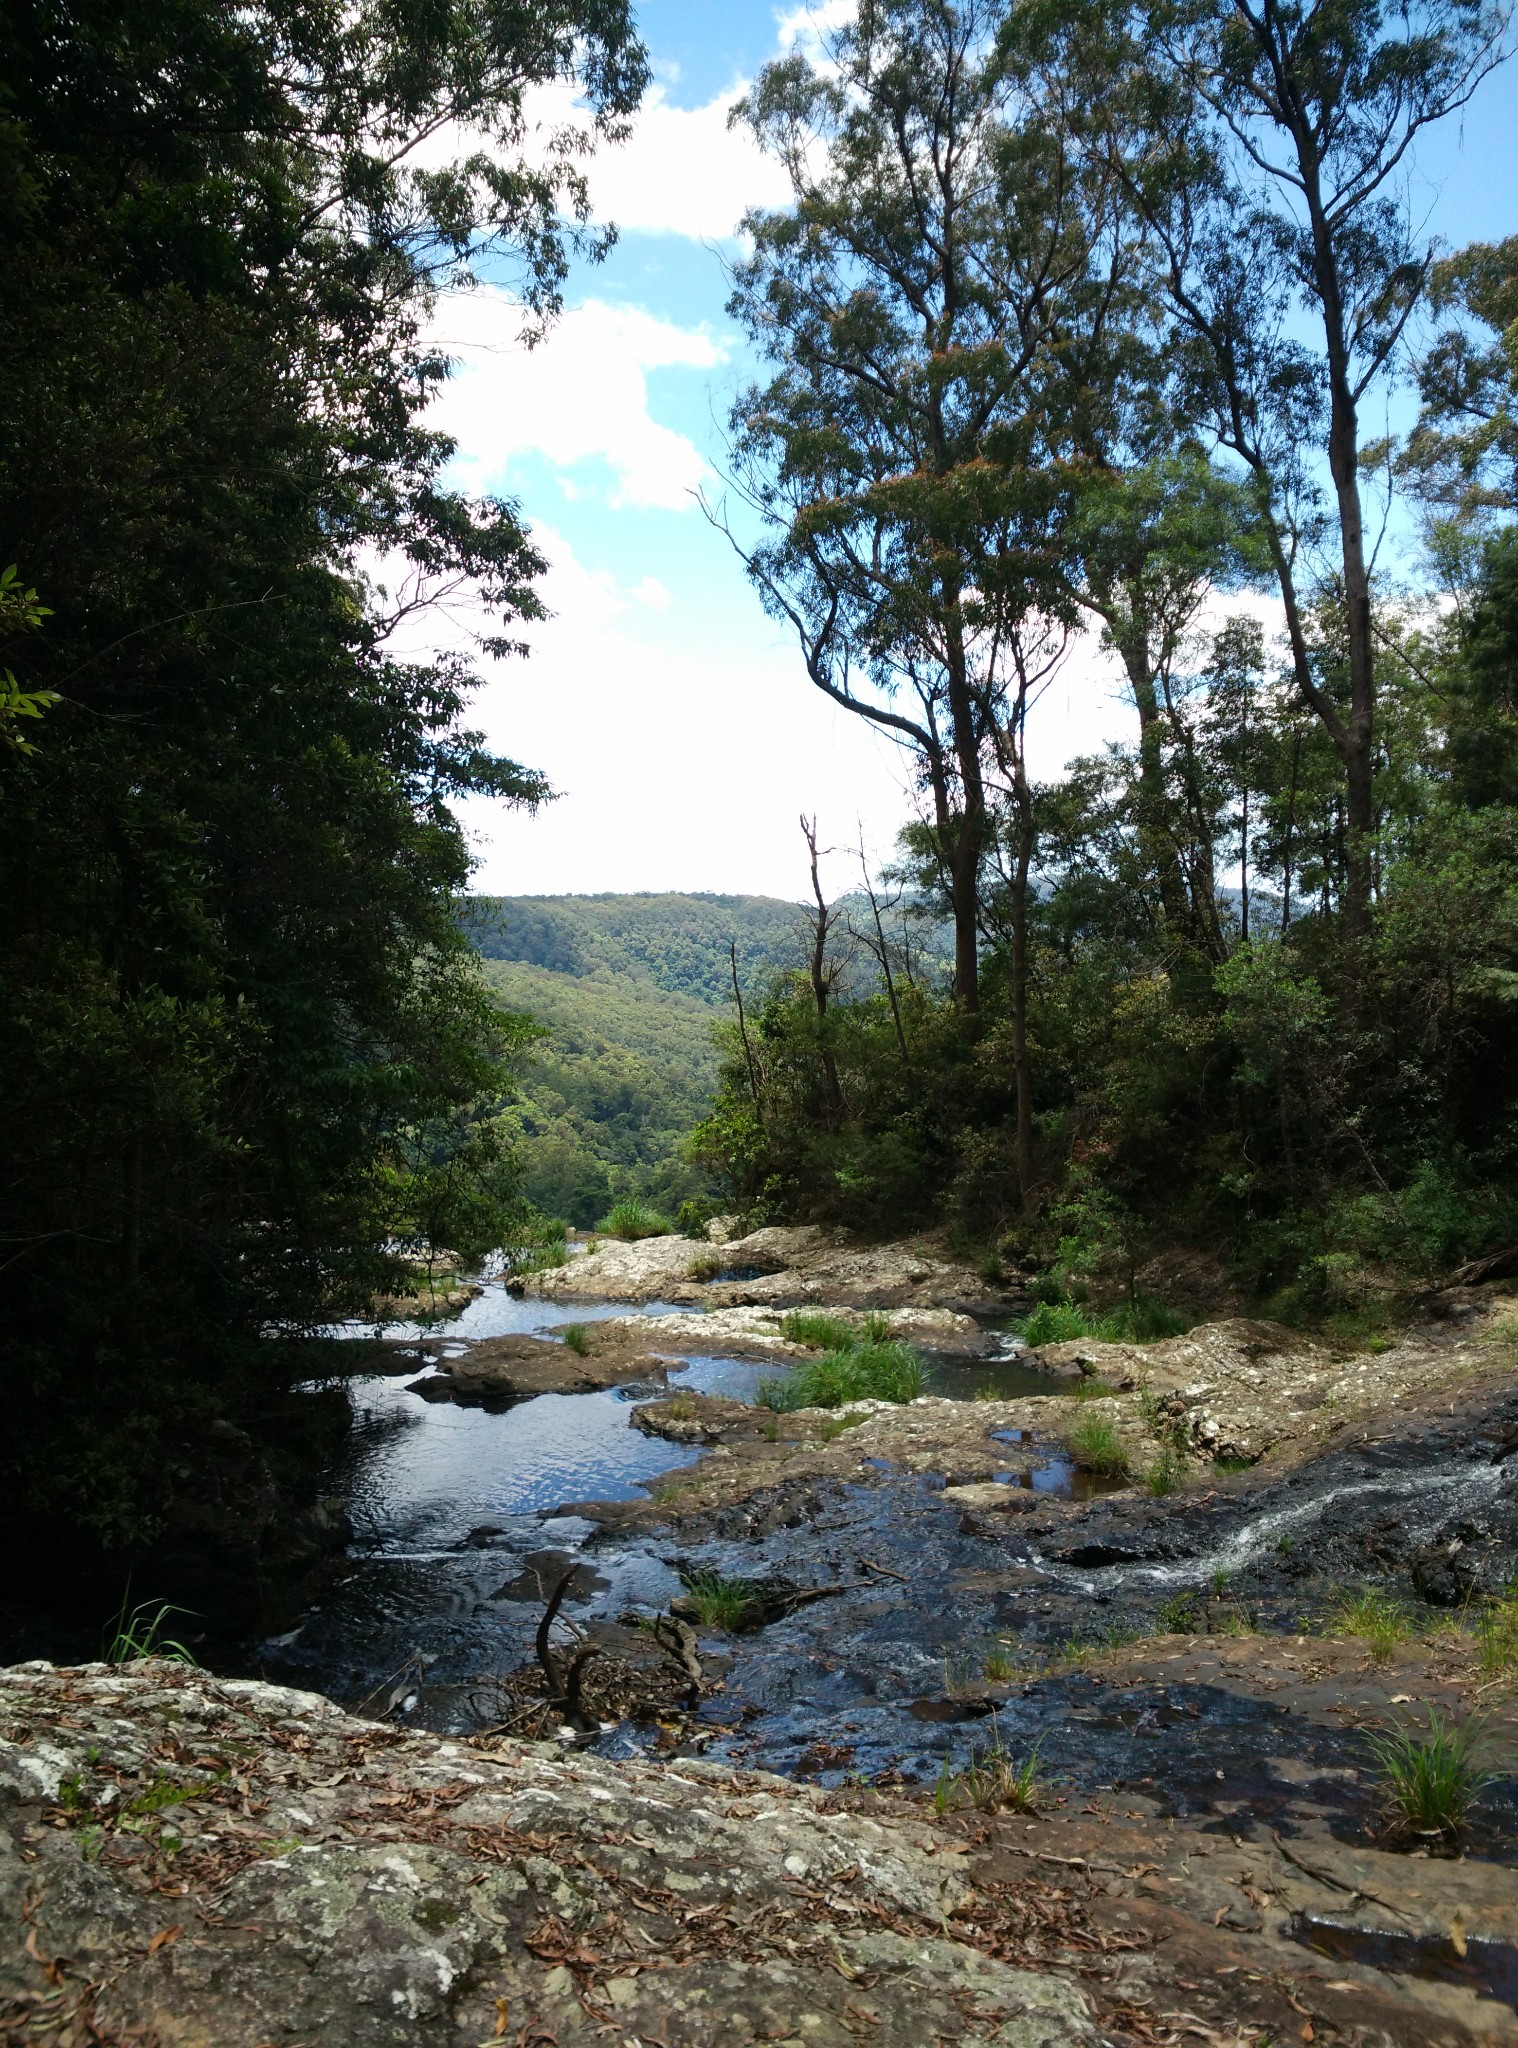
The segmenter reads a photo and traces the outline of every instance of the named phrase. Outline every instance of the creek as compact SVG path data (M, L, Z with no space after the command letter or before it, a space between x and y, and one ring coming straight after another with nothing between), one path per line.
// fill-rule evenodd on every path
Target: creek
M292 1630L260 1646L251 1668L361 1709L450 1732L490 1725L502 1714L501 1677L529 1660L547 1589L578 1562L565 1612L582 1626L665 1609L694 1570L828 1593L751 1634L703 1636L703 1658L725 1681L680 1735L626 1720L600 1740L608 1755L668 1747L837 1784L847 1778L926 1784L997 1743L1019 1756L1036 1744L1045 1769L1099 1798L1124 1794L1226 1831L1290 1823L1305 1790L1336 1832L1358 1836L1369 1814L1360 1738L1292 1715L1287 1705L1197 1684L1122 1688L1070 1667L1043 1677L1019 1676L1020 1659L1063 1643L1099 1644L1149 1630L1164 1602L1222 1586L1268 1629L1299 1628L1318 1573L1356 1574L1389 1527L1402 1547L1434 1539L1455 1520L1514 1515L1513 1467L1473 1444L1369 1447L1251 1490L1167 1501L1096 1497L1078 1529L1028 1536L1014 1514L974 1522L945 1493L945 1477L874 1464L850 1479L783 1481L735 1507L631 1537L559 1510L565 1502L634 1500L650 1480L703 1455L629 1427L636 1405L685 1388L750 1401L774 1365L702 1356L668 1360L668 1382L573 1395L543 1394L498 1412L423 1400L395 1376L365 1375L348 1381L355 1423L340 1484L355 1532L346 1560ZM627 1305L522 1301L492 1283L447 1328L448 1342L554 1329L630 1313ZM990 1384L1005 1396L1053 1390L1007 1343L997 1360L933 1364L930 1390L965 1397ZM1093 1494L1055 1444L1032 1441L1037 1467L1005 1480L1057 1498ZM1518 1798L1502 1793L1491 1810L1489 1854L1511 1855ZM400 1369L415 1376L420 1327L393 1326ZM666 1303L638 1311L656 1325Z

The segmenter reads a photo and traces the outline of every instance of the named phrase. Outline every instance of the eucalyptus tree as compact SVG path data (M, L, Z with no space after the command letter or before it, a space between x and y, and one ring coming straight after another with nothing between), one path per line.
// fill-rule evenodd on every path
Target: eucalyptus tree
M1434 252L1415 224L1406 178L1419 135L1463 106L1506 51L1508 12L1499 0L1187 0L1151 0L1140 16L1126 134L1114 123L1118 152L1163 258L1170 298L1188 343L1184 361L1191 407L1247 477L1283 604L1295 687L1330 736L1344 774L1346 826L1345 930L1354 938L1369 928L1375 819L1376 662L1371 568L1362 493L1363 410L1392 378L1408 323L1428 284ZM1314 663L1305 613L1326 577L1337 587L1345 616L1346 666L1341 688Z
M732 480L761 527L757 544L742 543L751 576L769 608L795 628L812 683L906 748L928 805L932 838L955 928L955 998L971 1019L979 1009L979 877L987 842L987 766L1021 721L1003 717L1018 630L1071 610L1060 536L1074 479L1060 466L1072 403L1064 363L1070 337L1121 289L1122 253L1109 233L1108 179L1089 151L1082 163L1073 140L1090 115L1081 78L1007 56L1004 0L867 0L818 64L796 54L767 68L736 114L789 172L793 205L747 219L753 254L736 266L731 308L774 374L742 395L732 413Z

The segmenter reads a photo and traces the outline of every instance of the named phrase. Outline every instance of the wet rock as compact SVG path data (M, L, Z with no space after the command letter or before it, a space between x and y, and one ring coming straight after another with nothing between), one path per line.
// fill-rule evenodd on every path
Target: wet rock
M408 1390L430 1401L449 1401L466 1406L505 1407L544 1393L578 1394L645 1380L663 1382L664 1365L648 1351L648 1329L645 1323L629 1331L620 1325L610 1338L596 1328L584 1334L585 1352L533 1336L509 1335L476 1343L460 1356L439 1359L435 1372L410 1384Z
M938 2036L1027 2048L1072 2048L1097 2041L1086 1996L1066 1972L1005 1961L1021 1951L1016 1905L977 1897L927 1825L831 1812L812 1789L694 1762L618 1765L544 1745L443 1741L351 1719L320 1697L155 1663L127 1668L24 1666L0 1674L0 1912L10 1932L1 1986L8 2028L92 2037L252 2043L295 2037L315 2048L390 2048L522 2036L586 2048L614 2033L689 2048L760 2039L849 2048L867 2009L874 2039L906 2042Z

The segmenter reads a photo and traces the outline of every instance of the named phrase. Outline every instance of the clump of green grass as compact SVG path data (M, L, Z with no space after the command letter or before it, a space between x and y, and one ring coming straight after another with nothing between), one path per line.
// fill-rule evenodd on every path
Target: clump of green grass
M694 1416L697 1412L694 1398L689 1393L681 1393L669 1397L663 1405L665 1414L672 1420L686 1420Z
M1158 1454L1143 1475L1143 1484L1149 1493L1158 1498L1166 1497L1177 1491L1185 1481L1187 1461L1181 1447L1170 1438L1161 1443Z
M1193 1634L1197 1632L1200 1620L1198 1597L1191 1591L1172 1596L1156 1609L1155 1621L1158 1632L1170 1634Z
M854 1401L871 1399L902 1404L916 1399L922 1392L924 1377L920 1360L911 1347L900 1343L867 1343L828 1353L797 1368L787 1380L761 1380L755 1397L759 1405L781 1414L807 1408L835 1408Z
M562 1327L559 1333L561 1340L567 1348L582 1358L587 1357L590 1351L590 1334L587 1326L580 1324L569 1324Z
M522 1278L537 1272L561 1268L568 1263L569 1255L565 1244L557 1239L542 1243L529 1243L513 1249L508 1258L507 1263L510 1275L515 1278Z
M107 1634L104 1656L108 1664L121 1664L153 1658L194 1666L198 1661L185 1643L164 1634L165 1626L172 1615L188 1615L191 1611L165 1602L144 1601L128 1608L127 1595Z
M1140 1297L1115 1309L1097 1312L1069 1299L1039 1304L1023 1328L1024 1341L1032 1348L1085 1338L1103 1342L1149 1343L1184 1333L1190 1326L1190 1319L1166 1305Z
M832 1442L847 1431L863 1422L867 1417L857 1413L850 1413L841 1416L830 1418L821 1425L819 1433L821 1440L825 1442Z
M1123 1476L1129 1472L1129 1458L1120 1441L1114 1420L1107 1414L1086 1413L1080 1416L1066 1432L1064 1441L1075 1463L1083 1469L1105 1476Z
M1373 1662L1380 1664L1389 1662L1397 1644L1410 1638L1414 1632L1407 1612L1400 1604L1376 1589L1366 1589L1344 1597L1329 1618L1330 1632L1366 1640Z
M1518 1587L1508 1586L1501 1597L1486 1607L1478 1618L1476 1637L1481 1672L1488 1678L1498 1678L1518 1666Z
M1403 1726L1369 1740L1369 1748L1384 1785L1396 1824L1406 1831L1424 1835L1454 1836L1463 1828L1474 1805L1492 1780L1492 1774L1480 1767L1476 1755L1482 1730L1473 1720L1458 1728L1442 1720L1436 1710L1430 1710L1426 1732Z
M717 1280L725 1267L725 1261L713 1252L702 1252L692 1261L688 1269L688 1278L698 1284L705 1285Z
M934 1803L938 1814L945 1815L964 1802L987 1814L1005 1811L1027 1814L1037 1811L1042 1784L1037 1744L1020 1763L1014 1760L1003 1748L998 1727L989 1748L979 1756L972 1751L970 1762L961 1770L955 1770L946 1757L935 1788Z
M634 1200L623 1200L615 1205L605 1218L595 1226L598 1233L625 1241L633 1241L674 1234L674 1225L670 1220L642 1203Z
M985 1679L992 1682L1004 1682L1016 1677L1019 1668L1017 1662L1005 1648L998 1647L987 1651L983 1660L983 1671Z
M695 1607L702 1626L732 1631L740 1629L751 1615L761 1597L759 1588L751 1581L741 1577L728 1577L714 1570L701 1570L684 1576L687 1597Z
M781 1334L785 1341L811 1349L830 1352L848 1350L855 1343L855 1330L852 1323L828 1312L802 1309L788 1312L781 1322Z

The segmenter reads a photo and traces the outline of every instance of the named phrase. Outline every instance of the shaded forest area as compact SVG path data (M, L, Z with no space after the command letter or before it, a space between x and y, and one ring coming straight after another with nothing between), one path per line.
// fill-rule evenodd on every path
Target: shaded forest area
M286 1338L367 1306L435 1245L471 1257L509 1238L525 1214L508 1110L531 1027L494 1001L455 915L471 860L449 802L468 792L532 807L550 794L533 770L493 756L466 722L475 671L460 655L407 663L389 651L394 622L439 595L476 594L493 626L483 655L511 656L543 565L513 504L463 495L444 479L452 445L423 420L446 366L426 327L438 291L467 285L482 261L517 290L528 329L554 317L570 261L607 245L590 223L582 157L621 134L649 75L625 0L457 0L443 8L220 0L17 0L6 8L0 100L0 229L8 342L0 405L0 590L0 845L8 902L0 933L0 1258L8 1424L0 1464L7 1515L127 1546L160 1534L178 1496L211 1475L210 1504L252 1541L273 1510L249 1446L307 1363ZM528 95L554 82L574 87L591 120L554 138L528 118ZM203 1550L212 1521L190 1517L180 1535Z
M1485 89L1511 48L1505 9L1445 0L1401 11L1342 0L1257 8L1248 0L1157 0L1134 9L883 0L831 37L823 60L798 52L763 72L737 114L790 176L793 205L751 217L729 304L765 371L731 409L728 493L710 507L822 692L902 747L920 795L895 876L953 927L952 988L936 987L882 940L871 992L850 996L821 894L811 958L729 1030L721 1094L696 1150L751 1215L830 1218L875 1231L943 1221L988 1261L1033 1259L1063 1286L1133 1274L1168 1244L1201 1246L1279 1313L1360 1312L1518 1237L1518 238L1451 251L1427 240L1410 179L1422 139ZM1028 761L1029 716L1047 687L1094 689L1078 651L1099 637L1135 709L1133 737L1041 783Z

